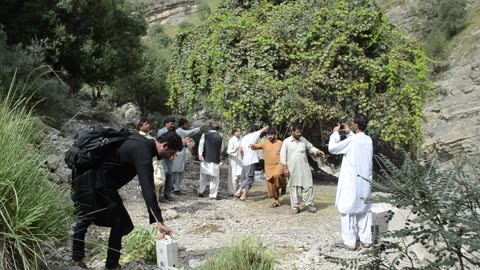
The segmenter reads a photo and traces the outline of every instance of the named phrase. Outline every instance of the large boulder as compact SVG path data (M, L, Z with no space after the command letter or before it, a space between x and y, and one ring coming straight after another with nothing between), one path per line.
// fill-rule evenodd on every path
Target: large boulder
M127 103L119 107L115 112L115 116L116 118L122 125L127 126L133 126L134 122L140 119L141 115L140 109L135 104L131 103Z

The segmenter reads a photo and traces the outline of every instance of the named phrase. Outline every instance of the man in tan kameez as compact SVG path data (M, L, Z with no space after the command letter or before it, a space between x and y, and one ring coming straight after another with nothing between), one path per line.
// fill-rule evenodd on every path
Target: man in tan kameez
M163 166L161 162L157 158L157 157L152 158L153 167L154 181L155 193L159 202L161 202L161 201L162 196L160 196L160 190L164 188L166 178ZM146 119L141 119L137 121L136 120L135 126L138 131L139 134L149 139L155 139L149 134L151 127L149 123Z
M288 179L288 186L290 189L290 198L292 210L292 214L296 214L300 212L299 205L299 196L301 192L303 196L303 200L308 211L313 213L317 210L314 206L312 173L308 163L307 154L316 155L323 157L325 157L325 153L322 151L316 148L307 140L302 135L302 127L299 125L293 125L291 131L291 136L284 140L280 153L280 161L284 168L284 174Z
M285 183L285 179L283 173L283 166L280 162L280 152L282 145L282 141L276 139L276 129L270 129L266 132L267 134L267 139L269 140L256 144L249 145L251 149L254 150L262 149L264 153L264 162L265 172L267 183L267 188L268 196L276 201L269 207L276 207L281 206L279 190L283 187Z

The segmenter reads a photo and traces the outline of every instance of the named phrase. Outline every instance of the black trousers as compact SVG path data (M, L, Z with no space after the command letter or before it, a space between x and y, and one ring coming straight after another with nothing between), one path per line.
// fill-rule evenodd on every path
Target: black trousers
M165 175L166 181L165 179L164 193L164 197L166 197L170 196L173 191L173 177L172 173L166 173Z
M123 235L123 228L121 220L118 219L112 223L108 244L108 247L106 263L106 268L116 268L119 264L121 246L121 242ZM85 237L88 227L92 224L92 220L88 219L79 219L74 229L72 249L72 259L76 261L82 260L85 256Z
M105 188L97 189L93 188L96 179L98 178L94 172L84 174L73 181L72 186L72 197L79 216L79 219L74 228L72 248L72 259L77 261L82 260L85 256L85 236L90 225L94 223L97 225L111 228L109 238L106 264L106 268L116 268L119 262L122 237L133 230L133 224L124 206L121 198L117 190Z

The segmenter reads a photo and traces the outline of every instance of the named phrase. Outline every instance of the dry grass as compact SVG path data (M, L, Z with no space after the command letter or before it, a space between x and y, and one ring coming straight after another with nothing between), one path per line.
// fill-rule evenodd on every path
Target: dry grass
M476 3L476 4L469 8L465 25L464 29L458 34L450 41L448 46L450 50L458 46L458 51L454 60L455 62L464 59L474 59L477 55L480 48L476 48L480 42L480 3Z
M214 224L202 224L201 226L193 228L193 229L188 232L189 233L199 235L204 235L202 236L209 235L215 232L224 233L225 231L220 225Z

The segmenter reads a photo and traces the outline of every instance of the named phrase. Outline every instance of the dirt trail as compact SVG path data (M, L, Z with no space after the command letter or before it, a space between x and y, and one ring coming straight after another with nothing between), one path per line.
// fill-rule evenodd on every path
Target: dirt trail
M281 198L282 206L275 208L269 207L273 200L266 198L266 187L264 181L256 181L246 202L226 197L226 181L221 181L219 196L224 199L216 200L197 197L196 192L199 176L199 164L195 162L188 162L186 170L187 174L183 184L185 195L181 196L175 196L175 202L160 205L167 226L174 230L174 238L179 244L179 263L186 269L190 269L204 260L208 256L215 253L221 248L227 246L236 237L252 236L259 240L272 251L278 262L278 269L340 269L340 267L326 261L323 254L345 257L359 256L357 253L342 250L332 249L332 245L340 240L340 225L337 211L334 206L336 185L314 180L315 205L318 209L318 213L310 213L304 210L294 216L290 212L289 192ZM138 181L134 180L122 189L121 193L128 211L136 227L149 227L145 204L139 190ZM108 229L93 226L87 235L86 241L103 245L107 245ZM95 245L89 244L88 257L87 263L91 269L103 269L104 264L98 253L104 252L94 248ZM122 261L123 269L155 269L156 265L149 265L141 261L128 262ZM222 179L226 179L226 168L222 168Z

